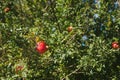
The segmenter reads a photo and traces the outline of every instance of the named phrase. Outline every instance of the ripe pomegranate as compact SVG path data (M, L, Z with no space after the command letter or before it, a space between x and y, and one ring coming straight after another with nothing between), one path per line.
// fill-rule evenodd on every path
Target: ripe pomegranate
M45 53L47 51L48 47L44 41L41 41L37 43L36 50L41 54Z
M112 48L114 49L118 49L119 47L119 43L117 42L112 42Z

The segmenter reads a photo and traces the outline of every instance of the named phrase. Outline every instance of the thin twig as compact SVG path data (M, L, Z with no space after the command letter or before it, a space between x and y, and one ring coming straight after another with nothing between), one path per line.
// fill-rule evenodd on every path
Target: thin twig
M76 34L75 34L65 43L68 44L69 44L70 41L75 38Z
M72 72L61 79L62 80L63 80L67 77L68 77L73 74L74 74L79 70L81 69L79 68L76 69ZM82 73L82 72L81 71L81 73Z

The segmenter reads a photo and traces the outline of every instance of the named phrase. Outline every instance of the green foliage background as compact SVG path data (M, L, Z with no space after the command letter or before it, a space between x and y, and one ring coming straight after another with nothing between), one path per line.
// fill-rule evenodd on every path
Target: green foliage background
M86 0L85 2L81 0L11 0L1 0L0 3L0 80L20 80L18 79L27 80L120 80L120 60L119 62L120 55L120 49L112 49L110 44L114 41L120 42L120 11L119 7L114 9L114 0L110 0L106 1L104 0L100 0L100 8L98 4L91 0ZM36 42L42 40L44 40L49 47L48 51L42 55L35 50ZM16 66L24 66L23 70L16 74ZM73 26L73 30L70 32L67 31L67 27ZM4 12L5 7L10 7L10 11ZM84 34L89 39L83 39Z

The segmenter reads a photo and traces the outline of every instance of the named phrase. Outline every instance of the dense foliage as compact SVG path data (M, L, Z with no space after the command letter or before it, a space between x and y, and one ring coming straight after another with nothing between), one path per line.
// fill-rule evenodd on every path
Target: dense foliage
M0 0L0 80L20 80L18 79L27 80L119 80L120 78L120 21L120 10L118 2L113 0L107 0L109 1L101 0ZM36 44L40 41L44 41L48 46L48 50L44 49L44 53L40 54L36 49Z

